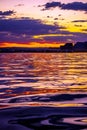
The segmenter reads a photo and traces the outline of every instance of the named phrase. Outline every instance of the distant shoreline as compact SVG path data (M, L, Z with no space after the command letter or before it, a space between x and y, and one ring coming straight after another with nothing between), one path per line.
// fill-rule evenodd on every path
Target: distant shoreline
M84 53L87 52L87 50L71 50L65 49L67 50L61 50L58 48L59 49L55 48L33 48L29 49L25 48L2 48L4 49L0 49L0 53L82 53L80 52Z
M87 51L4 51L0 52L0 54L5 53L87 53Z

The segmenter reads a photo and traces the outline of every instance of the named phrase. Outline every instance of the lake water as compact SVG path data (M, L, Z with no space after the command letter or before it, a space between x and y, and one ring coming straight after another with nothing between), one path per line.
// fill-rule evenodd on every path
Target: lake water
M40 130L45 127L45 130L73 130L78 129L87 130L87 53L11 53L6 53L8 54L2 53L4 54L0 54L0 130L35 130Z

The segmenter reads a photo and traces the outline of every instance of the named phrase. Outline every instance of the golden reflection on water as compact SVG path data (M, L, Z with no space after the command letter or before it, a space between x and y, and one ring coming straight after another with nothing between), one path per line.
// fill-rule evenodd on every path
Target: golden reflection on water
M33 106L39 106L37 107L41 106L54 107L82 107L85 105L80 103L79 104L77 103L78 104L74 103L70 103L72 104L66 103L57 103L54 102L52 103L53 102L49 103L44 102L46 103L42 102L26 102L22 103L15 103L17 104L13 103L7 104L7 105L3 103L4 104L0 104L0 109L5 108L18 107L23 106L21 107L26 106L33 107L31 106L35 107ZM83 121L86 122L86 120Z
M13 94L14 90L9 90L11 89L4 91L6 92L0 93L0 95L2 95L0 98L2 99L6 97L11 97L22 96L26 95L24 96L29 95L30 96L36 94L34 95L48 94L68 94L72 93L70 94L74 93L78 93L76 94L81 93L85 93L83 92L87 93L87 88L83 88L85 90L82 90L82 88L78 88L73 89L73 88L68 89L64 88L66 89L62 88L64 89L61 88L59 89L39 89L32 91L27 91L15 93L14 92Z
M13 54L1 54L0 57L1 61L0 68L0 98L4 100L4 99L9 98L21 96L39 95L48 94L68 94L77 93L75 94L87 93L87 54L85 53L23 53L15 53ZM76 106L83 105L81 104L77 104L73 103L71 104L57 104L58 108L60 106L62 107ZM38 105L38 104L42 105L42 104L37 102L36 104ZM51 105L56 106L55 104L51 103ZM34 105L35 105L35 103L31 103ZM46 102L45 105L47 105Z

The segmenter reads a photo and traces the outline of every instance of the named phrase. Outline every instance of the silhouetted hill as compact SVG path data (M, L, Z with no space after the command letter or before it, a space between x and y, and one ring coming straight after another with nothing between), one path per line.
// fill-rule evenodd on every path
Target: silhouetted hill
M67 52L65 51L69 52L72 52L73 50L73 44L71 43L66 43L65 45L61 46L60 47L60 51L62 51Z
M87 42L77 42L74 46L74 50L77 51L87 51Z
M87 52L87 42L77 42L77 43L73 45L72 43L66 43L65 45L61 46L60 47L60 51L63 52Z

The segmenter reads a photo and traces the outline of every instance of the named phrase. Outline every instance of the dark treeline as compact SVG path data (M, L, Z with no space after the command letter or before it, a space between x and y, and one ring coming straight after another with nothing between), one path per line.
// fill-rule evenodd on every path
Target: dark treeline
M51 48L53 47L49 48L28 48L16 47L12 47L0 48L0 52L2 53L15 52L87 52L87 42L77 42L76 44L70 43L66 43L58 48Z

